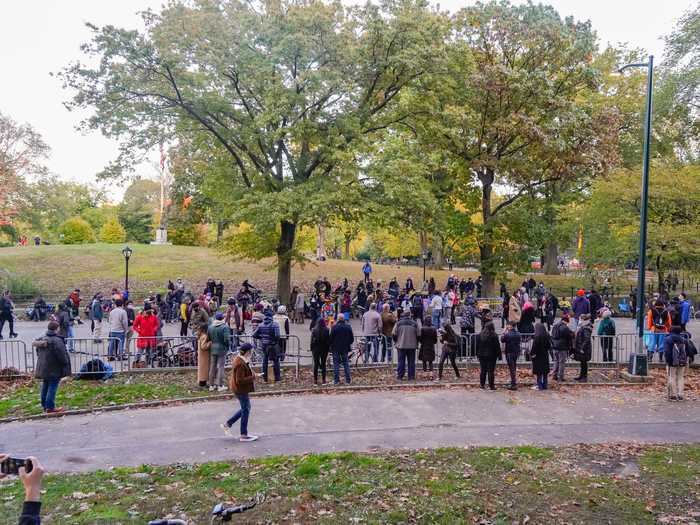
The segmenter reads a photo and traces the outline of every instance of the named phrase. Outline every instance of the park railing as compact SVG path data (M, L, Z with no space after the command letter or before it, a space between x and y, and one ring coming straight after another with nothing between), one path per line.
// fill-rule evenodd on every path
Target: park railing
M116 359L110 362L110 356L115 355L111 350L118 347L120 341L116 338L104 337L106 338L66 338L65 342L71 361L71 369L73 374L78 374L86 371L92 368L89 362L99 360L104 364L108 364L111 368L113 372L121 372L128 371L130 368L128 359Z
M0 340L0 379L13 379L30 375L34 370L34 353L31 348L28 348L25 342L20 340Z

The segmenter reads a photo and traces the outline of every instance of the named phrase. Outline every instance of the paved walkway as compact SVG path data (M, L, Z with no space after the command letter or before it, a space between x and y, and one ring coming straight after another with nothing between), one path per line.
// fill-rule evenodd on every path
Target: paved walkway
M23 422L0 425L0 450L15 455L36 454L51 471L87 471L115 466L135 466L143 463L166 464L177 462L199 462L280 454L337 451L364 451L382 449L479 445L484 446L502 446L524 444L563 445L584 442L697 442L700 435L700 404L695 400L679 403L669 403L652 394L604 389L579 390L574 394L522 390L515 393L457 389L422 392L379 392L333 395L313 395L254 399L250 431L261 436L256 443L242 443L224 436L219 426L234 408L235 402L207 402L155 409L144 409Z

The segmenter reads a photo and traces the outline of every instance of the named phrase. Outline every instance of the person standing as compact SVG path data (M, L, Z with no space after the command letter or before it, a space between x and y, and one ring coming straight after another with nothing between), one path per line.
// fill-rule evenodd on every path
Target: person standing
M381 339L381 362L391 363L393 360L393 344L392 335L393 329L397 321L395 314L390 311L390 304L384 304L382 308L381 319L381 328L382 332Z
M518 290L510 296L508 304L508 316L507 314L508 323L513 323L517 325L520 321L522 313L522 309L520 300L520 296Z
M684 378L685 370L688 364L688 345L686 340L681 334L681 326L672 326L670 333L664 340L664 355L667 367L667 384L668 400L671 401L675 400L679 401L683 400L684 382Z
M660 360L664 358L662 356L664 339L670 331L671 325L671 317L664 304L661 300L656 300L652 308L649 309L646 318L646 327L648 331L645 338L647 341L647 351L650 364L653 360L654 352L659 352Z
M354 340L354 335L351 326L341 317L333 326L330 331L329 342L330 350L333 357L333 363L334 385L338 385L340 382L339 372L341 363L343 365L346 385L351 383L351 377L348 357Z
M480 365L480 387L484 390L487 378L490 390L495 390L495 371L496 361L501 358L501 349L497 334L493 322L487 322L484 325L477 339L477 346L476 350Z
M123 355L126 341L126 335L129 329L129 323L127 313L123 307L123 300L118 298L115 302L115 307L110 311L108 319L109 331L108 338L109 336L108 357L110 361L115 358L119 358Z
M591 359L592 355L592 328L589 314L582 314L576 331L574 343L574 358L580 362L580 371L579 376L574 380L581 382L587 382L588 370L588 363Z
M442 296L438 293L433 293L430 304L432 325L436 327L441 326L442 313L443 307L443 303Z
M148 366L152 363L153 351L156 347L156 339L159 323L157 316L154 315L152 309L148 308L135 317L133 328L137 335L137 352L135 360L140 361L141 352L144 351L146 355L146 362Z
M438 369L438 380L442 380L443 369L445 361L449 359L450 362L454 370L456 378L460 377L459 371L456 362L457 350L459 346L459 339L451 324L446 320L441 331L440 338L442 345L442 349Z
M420 349L418 358L422 363L423 371L433 371L433 365L436 355L435 348L438 341L438 336L436 328L432 326L432 321L428 318L425 321L420 330Z
M541 390L547 390L548 386L548 375L550 371L550 352L552 349L552 344L551 339L543 323L536 323L534 327L534 336L530 354L532 361L532 369L537 383L534 389Z
M513 322L509 321L505 332L501 337L501 341L504 345L506 360L509 369L510 377L510 384L507 388L510 390L517 390L517 384L516 380L517 372L517 360L520 354L521 348L521 336L517 328L517 324Z
M222 312L216 312L214 321L209 326L207 331L208 337L211 342L209 351L210 357L210 361L208 381L210 391L218 390L220 392L226 391L227 387L224 384L225 368L225 361L230 345L231 333L229 327L226 323Z
M365 351L362 362L366 364L369 360L371 354L373 363L378 362L379 344L379 338L382 333L382 318L377 309L376 303L371 303L369 310L363 314L361 321L362 334L366 341ZM383 307L388 307L389 303L385 303Z
M371 280L372 266L370 262L370 260L367 260L363 266L362 269L364 282L366 283Z
M599 293L595 289L591 289L589 296L591 323L593 324L599 314L599 310L603 307L603 300Z
M565 380L565 372L566 362L573 348L574 333L569 327L569 317L565 314L561 320L554 325L551 332L552 346L554 351L555 361L555 369L554 378L561 383Z
M602 318L598 326L597 334L600 338L604 362L611 362L615 361L613 353L614 340L616 333L616 328L615 323L611 316L611 311L605 307L601 312L601 316Z
M248 343L244 343L239 349L239 353L233 359L230 381L231 388L239 402L241 408L221 426L226 436L231 436L231 428L240 418L240 434L239 441L244 442L256 441L258 437L254 435L248 434L248 426L251 409L251 404L249 394L254 391L254 375L250 366L250 360L252 345Z
M313 365L314 385L318 385L318 372L321 371L322 386L326 384L327 360L330 348L330 334L324 320L320 319L312 330L311 334L310 347L313 359Z
M259 341L259 349L263 352L262 373L263 380L268 383L268 370L269 362L272 362L274 378L275 384L281 381L281 370L277 347L280 336L280 332L279 325L273 321L273 317L271 311L267 310L264 315L264 320L256 329L252 335L253 339Z
M101 343L102 328L102 324L104 316L104 313L102 305L102 292L97 292L93 298L90 307L90 316L92 323L92 334L95 343Z
M691 305L687 298L685 291L679 294L681 321L680 327L682 332L687 332L687 324L690 319L690 309Z
M57 322L50 321L44 336L32 343L37 353L37 359L35 369L35 377L42 380L41 395L41 404L45 413L59 413L65 410L61 407L56 408L55 403L56 395L61 379L71 375L71 364L64 340L57 332L59 327Z
M5 324L7 321L9 328L9 337L10 339L18 337L18 334L14 332L14 317L13 313L14 305L9 291L5 291L3 295L0 298L0 339L2 339L2 332Z
M190 304L191 300L189 298L185 298L180 304L180 313L179 317L181 324L179 333L181 337L186 337L188 334L188 328L190 321Z
M545 318L544 322L547 324L547 329L551 331L551 329L554 324L556 316L557 311L559 307L559 303L557 297L553 294L547 290L544 297L544 308Z
M278 341L279 355L280 361L285 359L287 348L287 344L290 334L290 321L287 315L287 309L285 305L281 305L277 308L277 312L273 317L273 321L279 326L280 337Z
M585 314L590 314L591 310L591 306L589 300L586 298L584 289L579 289L577 292L577 297L573 301L572 306L572 310L574 322L574 329L577 328L580 317Z
M410 316L410 312L403 312L401 318L394 327L392 334L397 350L397 379L403 380L405 374L407 361L408 375L408 380L415 380L415 368L416 352L420 335L418 325Z

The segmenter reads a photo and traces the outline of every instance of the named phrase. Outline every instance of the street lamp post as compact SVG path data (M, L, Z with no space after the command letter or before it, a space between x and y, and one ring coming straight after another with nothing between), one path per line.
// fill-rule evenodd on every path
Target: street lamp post
M127 246L122 250L122 254L125 260L125 290L128 294L129 280L129 260L133 252L133 250Z
M643 167L641 197L640 230L637 294L637 310L636 314L638 334L637 359L639 354L644 355L644 300L646 261L647 235L647 222L649 178L650 137L651 131L652 96L653 74L653 55L649 55L648 62L628 64L619 69L620 73L629 68L643 67L647 69L647 82L643 153Z
M425 285L426 281L426 265L428 257L427 253L425 251L422 253L423 267L423 282Z

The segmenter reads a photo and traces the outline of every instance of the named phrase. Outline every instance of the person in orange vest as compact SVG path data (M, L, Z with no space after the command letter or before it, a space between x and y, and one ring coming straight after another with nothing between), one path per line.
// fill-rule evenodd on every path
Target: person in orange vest
M670 331L671 325L671 317L662 301L657 300L652 308L648 310L646 318L646 327L648 332L645 336L649 363L652 363L654 352L659 354L660 362L664 357L663 353L664 339Z

